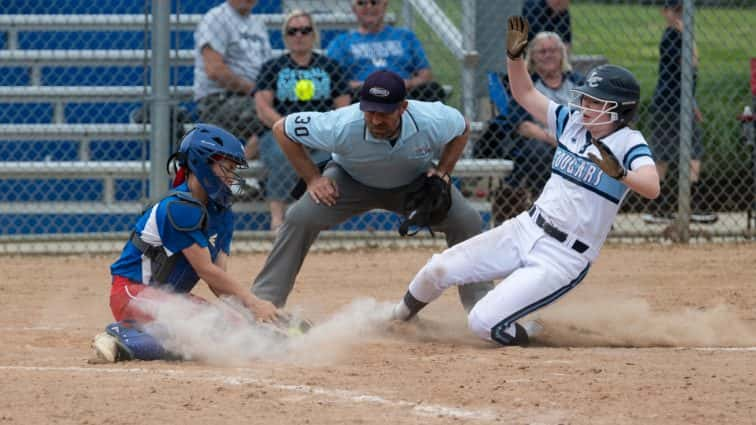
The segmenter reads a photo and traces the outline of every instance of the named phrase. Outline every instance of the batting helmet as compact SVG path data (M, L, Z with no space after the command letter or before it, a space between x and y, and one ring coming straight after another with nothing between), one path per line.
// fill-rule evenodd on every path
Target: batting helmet
M211 168L214 162L223 159L228 159L237 164L237 168L247 168L247 164L242 143L239 139L224 129L208 124L198 124L183 137L178 152L172 155L169 163L175 161L179 167L189 169L196 177L210 199L218 205L224 208L230 207L232 200L232 191L222 178L216 175ZM234 184L240 184L242 179L237 174L233 173Z
M608 112L609 121L584 123L584 125L592 125L605 124L611 122L617 122L622 126L626 125L633 120L637 111L640 99L640 86L632 73L623 67L612 65L601 65L592 69L589 73L584 84L572 90L577 95L577 99L574 103L570 103L571 107L583 110L588 109L582 106L580 100L583 95L605 102L604 110L596 112Z

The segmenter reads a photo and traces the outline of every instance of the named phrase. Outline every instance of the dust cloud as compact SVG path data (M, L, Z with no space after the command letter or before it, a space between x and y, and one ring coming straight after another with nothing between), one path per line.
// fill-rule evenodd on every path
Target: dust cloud
M259 360L290 363L304 366L334 364L344 360L355 347L371 341L387 339L460 343L475 345L482 344L467 329L464 317L449 316L441 318L424 317L409 323L397 323L390 320L393 304L368 298L357 299L318 323L306 334L287 338L263 326L257 325L241 306L230 300L214 304L200 304L178 297L171 301L153 305L141 304L142 308L151 313L155 320L146 330L158 339L166 349L188 360L196 360L216 365L241 366ZM535 314L546 330L534 339L534 345L570 347L748 347L756 345L756 330L725 304L704 309L684 308L674 311L654 311L645 300L638 298L629 299L609 296L594 296L557 303Z
M196 360L216 365L241 366L257 360L266 360L304 364L328 364L337 362L345 357L354 346L384 335L389 325L392 304L371 299L357 299L314 326L307 334L286 338L266 327L255 324L251 316L235 300L227 299L215 304L198 304L185 298L177 297L166 302L154 303L140 299L138 306L156 319L146 327L146 331L155 337L168 351L188 360Z
M646 300L639 298L618 298L604 295L560 302L537 313L545 327L545 334L535 339L538 343L554 346L604 346L627 347L748 347L756 345L756 329L746 321L738 317L733 308L726 305L720 305L704 308L682 308L671 311L654 311Z

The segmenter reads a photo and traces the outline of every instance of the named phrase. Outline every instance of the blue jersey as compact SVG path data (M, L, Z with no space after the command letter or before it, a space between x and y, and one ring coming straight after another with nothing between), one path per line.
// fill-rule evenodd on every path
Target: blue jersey
M329 44L326 55L341 64L350 80L363 81L374 71L385 69L396 73L406 80L411 78L413 74L430 66L422 45L413 32L404 29L387 26L378 33L363 34L355 30L338 36Z
M153 277L152 262L129 240L126 244L119 258L111 267L111 275L125 277L133 281L149 285L169 286L172 291L180 293L187 293L191 291L199 279L196 273L180 251L196 244L209 250L213 262L221 251L228 254L233 233L233 215L230 209L218 209L213 202L208 203L205 226L198 222L201 218L201 208L195 207L180 198L173 193L159 202L143 214L137 222L134 229L137 235L149 245L162 248L168 257L179 256L166 282L156 282ZM186 183L174 188L175 192L190 192Z
M420 174L433 167L433 160L439 158L444 145L464 133L466 126L465 119L458 110L438 102L424 102L411 100L401 119L400 135L393 146L388 140L375 138L367 129L362 112L357 104L324 113L306 112L290 114L285 119L284 131L290 139L307 147L331 152L333 161L341 166L352 178L367 186L383 189L394 188L408 184Z

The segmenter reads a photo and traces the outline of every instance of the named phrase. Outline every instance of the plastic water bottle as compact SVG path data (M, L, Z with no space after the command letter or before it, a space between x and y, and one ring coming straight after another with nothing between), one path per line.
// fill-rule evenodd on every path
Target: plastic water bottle
M755 123L751 108L750 106L745 106L743 113L743 120L742 122L744 135L746 144L752 147L756 142L754 139L754 127Z

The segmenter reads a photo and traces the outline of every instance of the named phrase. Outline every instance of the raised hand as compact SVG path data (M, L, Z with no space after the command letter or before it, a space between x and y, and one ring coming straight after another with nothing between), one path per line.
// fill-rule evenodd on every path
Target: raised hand
M599 151L601 155L601 158L596 157L593 153L589 152L588 155L592 162L596 163L606 174L615 179L622 180L627 175L627 171L621 164L613 153L609 149L604 142L591 136L591 142Z
M528 42L529 23L523 16L511 16L508 18L507 45L507 54L510 59L516 60L522 57L527 46Z

